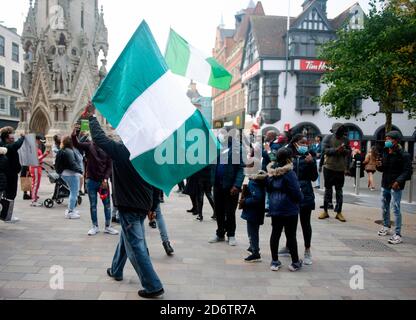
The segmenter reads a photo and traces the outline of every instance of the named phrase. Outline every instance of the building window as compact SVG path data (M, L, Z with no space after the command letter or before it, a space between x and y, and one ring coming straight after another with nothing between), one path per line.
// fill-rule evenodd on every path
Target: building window
M321 74L301 74L303 73L297 75L297 94L296 111L308 111L306 110L314 111L319 111L318 98L320 95L320 84Z
M258 78L251 79L248 84L248 109L247 111L249 115L255 116L259 110L259 78L257 77Z
M18 90L19 90L19 72L13 70L12 73L12 88Z
M15 97L10 97L10 115L13 117L18 118L20 117L20 113L18 109L16 107L17 98Z
M15 43L12 43L12 60L16 62L19 62L19 45Z
M3 96L0 96L0 114L6 115L10 114L9 113L7 102L7 97Z
M258 57L258 53L254 37L252 32L250 32L249 37L247 43L246 52L246 56L244 64L244 68L246 68L250 66Z
M1 36L0 37L0 56L5 56L5 38Z
M279 86L279 73L267 73L269 74L265 74L264 78L263 97L263 109L274 109L278 108Z
M5 68L2 66L0 66L0 86L5 86Z

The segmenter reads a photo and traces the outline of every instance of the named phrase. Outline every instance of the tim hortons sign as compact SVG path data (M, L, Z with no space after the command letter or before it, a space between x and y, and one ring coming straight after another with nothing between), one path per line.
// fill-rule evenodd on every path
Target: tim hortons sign
M325 72L326 70L326 63L325 61L317 60L301 60L300 63L300 69L301 71L314 72Z

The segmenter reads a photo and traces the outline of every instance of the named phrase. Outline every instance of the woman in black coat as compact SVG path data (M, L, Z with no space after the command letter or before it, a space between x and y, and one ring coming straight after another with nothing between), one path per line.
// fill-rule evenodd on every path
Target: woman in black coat
M315 196L313 187L313 183L318 179L318 172L317 163L313 152L309 151L308 140L304 135L299 134L294 136L288 147L292 150L293 158L294 171L297 175L303 196L303 199L300 205L300 218L305 244L305 250L304 265L312 265L311 242L312 236L311 215L313 210L315 210Z

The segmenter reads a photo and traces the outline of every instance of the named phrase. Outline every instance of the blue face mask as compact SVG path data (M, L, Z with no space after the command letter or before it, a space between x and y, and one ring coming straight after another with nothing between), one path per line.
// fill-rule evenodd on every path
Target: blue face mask
M306 146L299 146L298 145L297 150L299 153L299 154L304 155L308 152L308 147Z
M393 148L394 146L393 142L389 140L385 142L385 147L388 148Z

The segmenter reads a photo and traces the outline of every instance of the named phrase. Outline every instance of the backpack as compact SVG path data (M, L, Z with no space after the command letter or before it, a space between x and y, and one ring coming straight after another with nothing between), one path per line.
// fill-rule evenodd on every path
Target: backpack
M59 150L56 156L55 164L55 168L56 172L60 175L63 173L64 169L64 164L65 158L64 160L65 154L64 150Z

